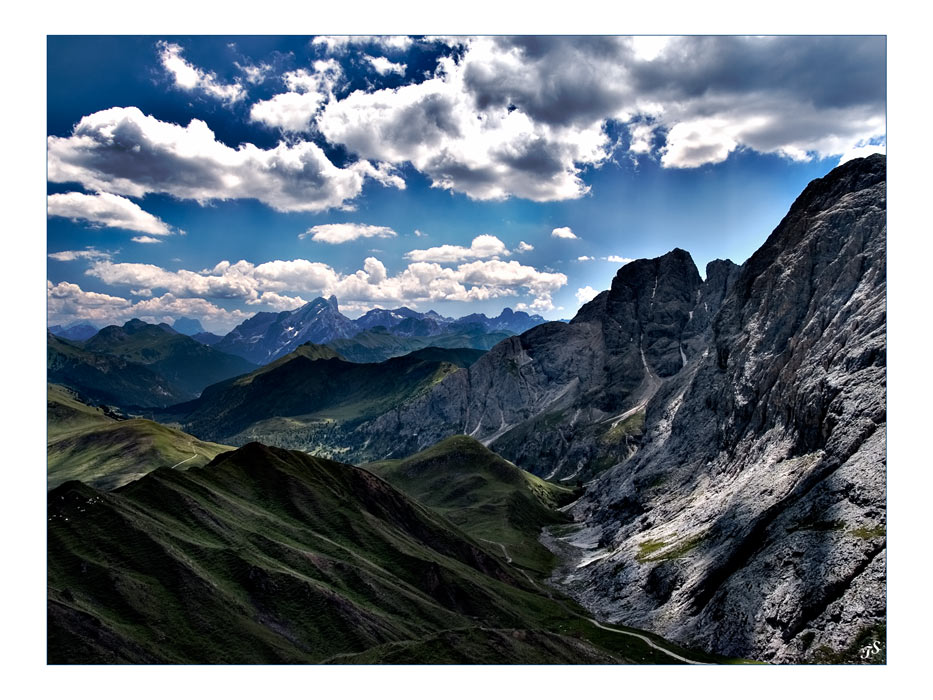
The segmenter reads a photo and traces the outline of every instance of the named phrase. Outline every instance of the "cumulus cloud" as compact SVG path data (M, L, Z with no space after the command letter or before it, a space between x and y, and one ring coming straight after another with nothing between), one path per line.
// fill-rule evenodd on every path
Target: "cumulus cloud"
M232 148L218 141L206 123L195 118L185 127L144 115L137 107L115 107L83 117L68 137L48 136L48 177L51 182L78 182L86 188L139 198L149 193L161 193L205 203L215 200L250 198L258 200L279 211L319 211L342 206L360 194L365 178L373 171L370 163L356 162L344 168L336 167L317 145L309 141L284 142L266 151L248 143ZM383 184L391 184L392 180L384 178Z
M332 244L340 244L362 238L378 237L383 238L396 237L396 233L391 227L352 223L333 223L313 226L304 233L298 235L302 239L310 237L313 241Z
M177 44L160 41L157 45L159 52L159 57L163 67L173 78L175 86L186 91L195 91L216 99L229 103L234 103L246 97L246 91L239 82L227 84L220 82L215 73L205 71L187 62L182 56L182 47Z
M136 290L149 297L136 302L117 296L83 290L80 286L67 282L54 283L47 281L47 304L49 324L67 323L80 318L96 322L101 325L121 324L132 318L137 318L154 323L166 322L171 323L182 316L199 318L208 330L224 332L253 314L238 310L229 311L201 298L179 298L169 292L156 298L142 290Z
M82 250L66 250L47 254L49 258L59 261L90 260L108 260L112 257L111 253L98 250L93 247L88 247Z
M87 221L91 226L117 228L159 236L169 235L173 232L170 226L157 217L147 212L127 198L105 192L90 195L76 192L49 195L47 199L48 215L67 218L76 221Z
M578 301L581 305L590 301L600 293L588 285L577 289L575 295Z
M284 73L283 80L288 91L253 104L250 111L250 119L270 127L279 128L287 132L301 132L310 130L313 118L327 100L332 98L335 91L343 78L343 72L338 62L333 59L314 61L312 71L301 69Z
M336 296L343 301L412 304L424 301L481 301L500 297L530 295L538 309L550 308L553 293L567 283L567 277L561 273L541 271L516 261L478 260L448 267L433 261L415 261L393 276L378 258L366 257L362 269L344 275L327 264L303 259L269 261L258 265L243 260L233 263L222 261L210 269L171 271L155 265L139 263L116 263L105 260L94 262L85 273L108 284L136 289L163 290L177 297L197 297L209 299L239 299L250 305L271 304L278 308L287 303L285 297Z
M369 36L362 35L358 36L317 36L311 42L313 46L322 48L328 53L335 54L344 53L352 46L374 46L388 52L400 52L408 50L414 41L411 37L402 35Z
M316 120L325 138L367 159L396 163L408 162L431 179L433 185L485 200L516 196L540 202L577 198L588 191L580 174L607 161L618 142L611 142L605 131L611 122L628 125L630 154L658 154L664 168L691 168L722 161L741 147L798 160L844 154L858 143L876 142L885 132L885 46L883 37L525 37L460 38L458 51L439 60L435 73L422 82L371 92L358 91L328 102Z
M590 261L594 260L594 258L590 256L584 255L577 257L578 262L579 261Z
M445 245L419 250L412 250L405 254L406 258L415 261L454 262L465 260L493 258L510 254L505 245L498 237L488 234L483 234L474 238L469 247L454 245Z
M570 227L560 227L552 230L551 237L565 239L579 239L573 232Z
M378 74L383 76L392 73L396 73L401 76L405 75L407 65L403 63L396 63L391 61L383 56L375 57L365 54L364 58Z
M495 200L515 196L537 201L549 201L576 198L588 191L580 176L582 166L598 164L607 158L609 141L600 118L581 124L548 124L507 101L491 101L476 93L470 80L491 72L490 80L523 80L520 56L498 50L494 38L470 39L468 48L459 60L449 57L441 58L434 76L422 82L368 93L359 91L328 103L318 118L317 127L330 142L341 144L365 159L395 163L409 162L430 178L434 187L462 192L477 200Z
M528 252L534 250L534 246L525 242L521 240L516 248L516 252L521 253Z
M623 265L633 261L635 259L622 257L617 255L610 255L604 258L606 261L623 264Z
M132 241L137 243L148 244L160 243L163 242L162 239L155 238L150 236L137 236L132 238Z

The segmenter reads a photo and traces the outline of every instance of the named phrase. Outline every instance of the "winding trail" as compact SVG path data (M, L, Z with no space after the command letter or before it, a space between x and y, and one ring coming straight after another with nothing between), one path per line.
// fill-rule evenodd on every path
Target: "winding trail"
M198 456L198 453L194 450L193 445L189 445L193 452L192 456L176 464L171 467L173 469L193 459Z
M585 618L594 625L599 628L607 631L634 637L644 642L648 645L664 654L687 664L694 665L711 665L704 662L694 661L681 656L658 645L649 638L645 636L632 632L612 628L606 626L592 618Z
M714 665L703 662L688 659L659 645L648 637L637 633L607 626L593 618L585 617L567 608L562 601L554 597L549 589L543 587L536 581L521 567L514 567L521 572L531 584L561 606L568 614L585 620L603 630L636 638L642 641L650 647L672 658L689 665ZM508 563L511 564L513 561L504 544L483 538L477 538L483 541L500 547Z

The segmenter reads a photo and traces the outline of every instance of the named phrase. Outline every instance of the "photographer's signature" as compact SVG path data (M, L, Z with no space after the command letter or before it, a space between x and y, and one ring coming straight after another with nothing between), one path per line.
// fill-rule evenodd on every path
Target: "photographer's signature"
M866 660L870 659L879 653L880 653L882 647L879 641L875 640L872 644L864 646L860 650L860 654L861 658Z

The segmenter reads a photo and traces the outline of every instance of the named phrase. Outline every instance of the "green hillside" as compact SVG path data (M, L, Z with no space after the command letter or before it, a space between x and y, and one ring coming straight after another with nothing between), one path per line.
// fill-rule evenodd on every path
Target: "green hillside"
M393 357L401 356L427 347L450 348L471 348L485 351L512 334L504 331L461 333L448 333L431 336L414 336L410 337L394 335L379 325L372 329L359 333L351 338L330 340L327 345L332 348L349 361L361 363L381 362Z
M101 489L113 489L139 478L152 470L162 467L184 469L205 464L229 447L200 441L187 434L144 419L118 420L100 409L86 405L64 386L48 385L47 483L50 490L69 480L76 479Z
M48 494L48 659L50 663L256 663L469 661L473 663L671 662L670 658L632 637L599 631L576 605L547 590L451 524L367 470L253 443L218 456L206 467L187 470L160 469L115 491L103 492L72 480Z
M66 341L48 333L47 340L47 381L71 388L95 402L119 406L126 408L135 407L167 406L184 400L190 396L149 367L118 356L97 353L85 350L76 341Z
M504 548L503 552L518 565L545 577L553 566L554 558L550 551L538 542L538 535L544 526L570 522L569 518L556 510L576 498L572 489L547 482L517 467L468 436L461 435L446 439L425 450L405 459L376 462L365 466L411 497L443 515L473 537Z
M164 324L158 325L148 324L137 319L133 319L122 326L107 326L83 344L84 350L105 355L111 355L146 366L163 377L179 392L190 398L197 396L204 387L225 379L252 371L256 366L243 358L216 350L173 330Z
M244 437L243 433L255 425L264 441L275 442L278 432L286 439L305 432L312 426L325 424L331 428L350 427L384 412L424 392L450 374L474 362L483 353L477 350L428 348L380 363L354 363L343 360L329 348L306 345L266 366L249 374L208 387L198 399L170 408L172 419L179 422L184 429L204 439L244 443L254 436Z

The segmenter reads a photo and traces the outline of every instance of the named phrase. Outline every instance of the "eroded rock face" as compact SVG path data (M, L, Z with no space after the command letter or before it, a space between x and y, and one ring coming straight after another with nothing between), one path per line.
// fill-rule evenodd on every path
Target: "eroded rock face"
M697 327L685 344L690 363L675 374L670 329L678 324L672 311L656 342L644 348L650 365L663 381L647 405L645 436L636 455L597 478L573 510L585 527L574 537L580 548L575 561L560 572L558 582L588 607L609 620L651 629L675 640L725 654L781 662L805 661L849 648L865 631L883 625L885 617L885 331L885 159L874 156L847 163L809 185L765 244L736 272L714 265L702 291L713 301L713 289L721 289L721 306L705 334ZM616 283L604 302L609 310ZM691 323L703 324L695 309Z
M584 479L613 464L629 458L637 447L644 405L666 378L678 374L703 347L709 331L709 317L717 310L735 265L725 260L710 264L711 278L704 284L688 252L677 249L657 259L633 261L619 270L611 288L583 307L571 323L545 323L500 343L467 370L450 377L425 396L383 416L360 429L357 444L363 445L356 457L373 459L411 454L453 434L464 433L472 436L537 475L566 480Z

